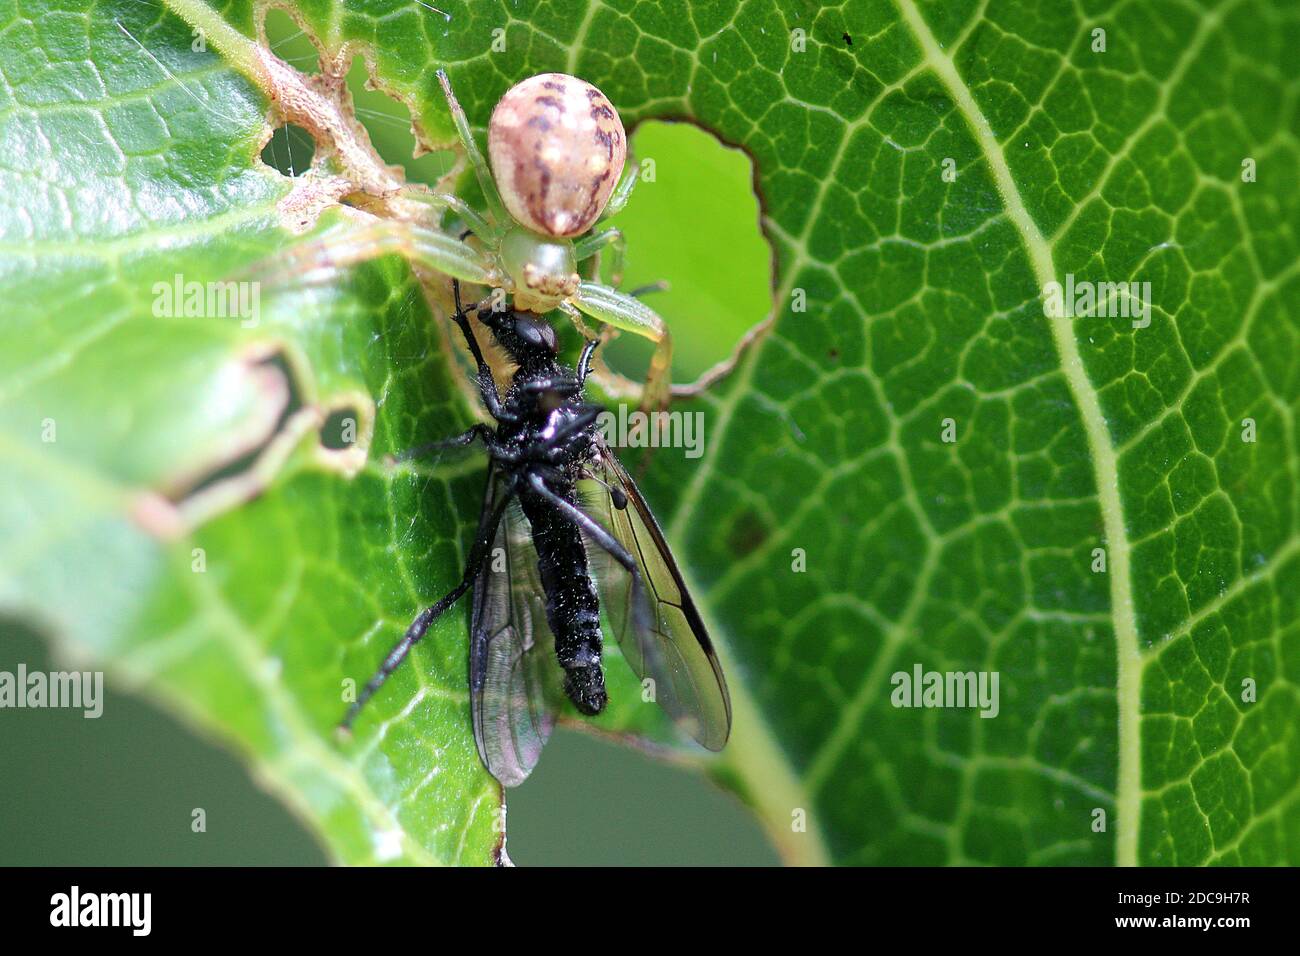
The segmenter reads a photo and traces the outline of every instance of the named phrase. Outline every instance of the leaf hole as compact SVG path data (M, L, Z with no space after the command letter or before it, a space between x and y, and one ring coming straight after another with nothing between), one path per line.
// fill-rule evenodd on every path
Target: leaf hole
M251 357L247 360L255 372L267 382L267 399L281 402L281 410L273 427L254 444L241 449L230 457L215 462L182 485L169 491L167 497L178 505L196 497L226 482L237 482L249 474L266 450L285 429L288 423L303 406L302 397L296 374L285 354L278 349L264 355Z
M358 121L365 127L376 150L386 162L394 162L404 170L406 181L436 186L456 164L457 154L449 149L428 151L417 135L411 112L402 100L379 87L373 81L368 63L362 55L353 59L346 78L347 87L352 97L354 113Z
M311 134L301 127L293 124L284 124L275 130L261 152L262 161L285 176L295 178L302 176L310 168L315 152L315 143Z
M320 430L320 442L323 448L334 451L349 449L356 446L358 439L358 424L361 420L360 414L356 408L350 406L331 411Z
M350 43L341 55L352 55L345 81L354 117L365 128L376 151L386 163L394 163L404 170L407 182L438 183L455 164L456 154L450 150L428 151L416 134L411 111L401 98L380 88L375 82L364 50L357 43ZM304 28L286 11L277 7L268 7L262 29L265 41L275 55L303 73L319 73L322 56L327 56Z
M626 258L621 288L630 291L665 280L669 289L648 294L644 300L663 317L673 336L673 381L690 382L730 356L747 332L767 319L772 309L773 251L760 226L761 209L754 188L754 168L750 155L691 122L653 120L641 123L630 133L631 162L642 164L644 170L627 207L610 221L626 236ZM622 334L607 348L605 359L614 370L636 381L644 380L654 346L641 336ZM602 279L612 281L612 258L607 251L601 259Z
M360 393L348 392L333 397L319 410L323 419L318 430L317 460L323 465L350 477L359 472L365 465L374 434L375 407L371 397Z
M277 57L301 73L311 75L320 74L321 51L303 25L285 8L267 5L261 28L262 39Z

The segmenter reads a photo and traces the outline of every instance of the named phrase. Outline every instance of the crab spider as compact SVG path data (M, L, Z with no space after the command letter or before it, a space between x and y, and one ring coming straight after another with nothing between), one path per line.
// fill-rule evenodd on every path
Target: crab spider
M315 257L315 266L347 265L390 252L399 252L415 264L460 280L500 289L517 310L544 313L560 308L589 337L583 314L611 327L644 336L657 344L642 395L643 407L664 407L670 396L671 337L661 316L634 297L579 275L578 266L609 246L614 257L616 278L621 271L623 238L619 229L595 227L624 208L636 182L637 168L625 168L627 140L620 118L604 94L590 84L567 74L551 73L534 76L515 85L499 101L489 123L487 162L479 149L445 72L437 71L459 137L485 197L486 216L452 194L410 194L438 210L450 209L468 230L460 240L438 230L396 220L381 220L327 243L327 254Z

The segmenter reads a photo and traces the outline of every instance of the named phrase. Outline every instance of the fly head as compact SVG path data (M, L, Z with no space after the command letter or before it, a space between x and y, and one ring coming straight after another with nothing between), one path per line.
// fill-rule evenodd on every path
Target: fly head
M558 349L558 341L555 331L545 319L534 313L512 309L499 312L481 313L481 319L490 329L498 343L512 360L522 368L530 369L548 367L554 364Z

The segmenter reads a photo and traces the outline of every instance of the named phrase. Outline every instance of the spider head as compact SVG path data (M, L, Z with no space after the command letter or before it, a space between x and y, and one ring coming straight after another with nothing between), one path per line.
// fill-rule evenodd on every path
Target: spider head
M532 232L520 225L508 230L501 242L500 251L501 266L509 277L516 307L531 311L547 313L578 292L580 278L578 274L574 248L571 240L545 237Z

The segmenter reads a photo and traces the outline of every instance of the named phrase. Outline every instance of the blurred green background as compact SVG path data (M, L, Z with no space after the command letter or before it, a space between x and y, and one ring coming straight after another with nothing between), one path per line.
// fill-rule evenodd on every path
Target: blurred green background
M319 865L328 861L312 836L283 805L256 785L233 754L178 722L146 699L108 688L101 718L87 720L79 709L0 710L0 866ZM778 862L747 810L695 773L651 761L636 752L576 731L558 730L536 772L524 786L508 795L509 854L519 865L690 864L758 864ZM0 622L0 671L15 672L20 661L31 671L82 668L79 664L52 660L45 640L13 622ZM194 833L190 824L196 807L206 814L206 832Z
M181 724L147 700L110 688L102 719L86 720L78 710L0 710L0 865L320 864L326 859L314 839L280 803L260 789L233 755ZM617 222L628 238L626 289L666 279L672 288L647 300L666 318L676 340L674 379L687 382L727 355L741 335L769 311L770 252L760 233L749 159L689 124L652 122L632 134L634 160L653 159L653 180L642 181ZM701 776L579 732L559 730L528 783L508 795L509 853L518 864L765 864L779 861L749 813ZM414 142L405 108L381 93L364 89L364 66L358 58L348 78L359 113L385 160L405 166L409 179L433 183L447 167L448 154L436 152L411 161ZM84 669L76 664L53 661L41 636L14 622L0 621L0 670ZM315 50L284 14L275 11L267 22L275 51L303 71L315 71ZM278 130L262 156L282 171L300 173L311 161L311 142L301 130ZM650 355L649 343L625 335L610 347L611 365L639 378ZM206 833L192 833L191 814L196 806L206 810Z

